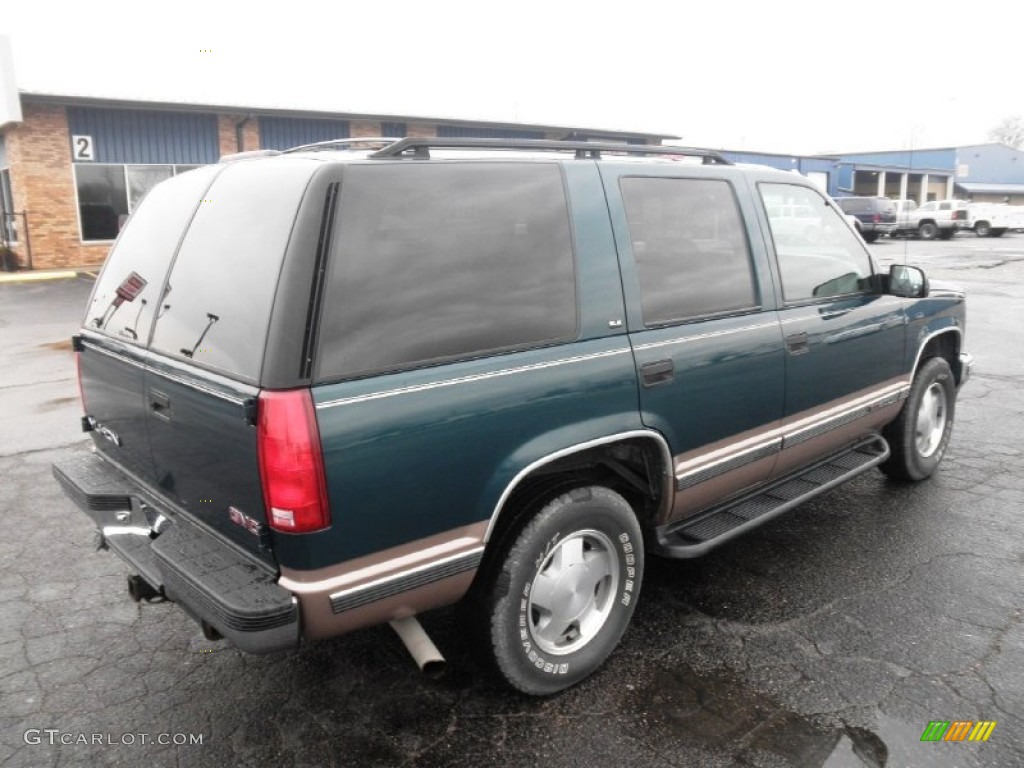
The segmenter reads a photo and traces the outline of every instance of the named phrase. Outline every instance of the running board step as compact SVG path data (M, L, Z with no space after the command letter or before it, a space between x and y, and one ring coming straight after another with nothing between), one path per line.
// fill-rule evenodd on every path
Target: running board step
M704 554L713 548L740 535L884 462L891 454L885 438L876 435L843 450L826 459L779 480L767 487L694 517L672 523L656 530L656 541L652 549L659 555L675 558L693 558Z

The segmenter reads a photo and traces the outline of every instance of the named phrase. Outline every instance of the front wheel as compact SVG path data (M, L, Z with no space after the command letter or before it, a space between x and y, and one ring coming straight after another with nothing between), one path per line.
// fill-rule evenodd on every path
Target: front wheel
M491 658L506 681L522 692L535 695L553 694L581 681L598 669L617 645L632 616L639 593L644 563L642 534L633 510L622 496L603 486L580 487L551 500L514 536L484 587L483 615L478 618L486 622Z
M885 474L894 479L916 482L928 478L934 473L944 454L951 436L954 418L956 390L952 371L946 360L937 357L930 359L922 365L915 377L908 397L897 419L886 428L885 435L890 445L891 456L879 467Z
M880 235L876 232L870 232L862 234L863 239L868 243L873 243L877 241Z

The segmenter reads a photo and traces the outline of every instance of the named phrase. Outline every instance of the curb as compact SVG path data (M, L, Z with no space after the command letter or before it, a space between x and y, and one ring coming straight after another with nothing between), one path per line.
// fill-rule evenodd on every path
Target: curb
M84 276L92 278L96 277L96 272L73 270L47 270L43 271L28 271L5 274L0 274L0 284L7 283L34 282L50 280L65 279L74 278L80 276Z

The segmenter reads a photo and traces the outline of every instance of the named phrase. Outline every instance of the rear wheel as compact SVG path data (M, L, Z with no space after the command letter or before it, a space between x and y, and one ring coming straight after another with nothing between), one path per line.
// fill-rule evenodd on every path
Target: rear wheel
M878 232L870 232L868 233L863 233L862 236L865 241L869 243L873 243L878 240L879 236Z
M956 389L953 375L947 360L936 357L928 360L920 368L914 379L909 396L896 420L885 429L885 436L890 444L891 456L879 467L885 474L895 479L910 481L920 481L932 475L943 457L951 435L954 418Z
M921 238L925 240L930 240L935 238L938 233L938 226L933 222L922 222L918 228L918 233Z
M977 221L974 226L974 232L979 237L988 237L991 233L991 229L989 223L985 221Z
M598 669L617 645L635 609L643 573L644 557L641 530L631 507L622 496L603 486L578 487L549 501L534 517L528 519L517 532L507 537L505 551L499 551L490 574L484 575L481 621L492 661L507 682L522 692L535 695L552 694L581 681Z

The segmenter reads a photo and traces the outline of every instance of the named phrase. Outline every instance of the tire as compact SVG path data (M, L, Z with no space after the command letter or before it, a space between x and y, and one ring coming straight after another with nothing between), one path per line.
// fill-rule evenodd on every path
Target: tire
M928 360L922 365L915 376L908 398L896 420L887 427L884 434L890 445L891 455L879 468L890 478L911 482L923 481L934 473L946 450L953 428L956 398L956 389L952 371L946 360L936 357Z
M991 228L988 222L984 221L975 222L974 231L977 237L989 237L991 234Z
M873 243L877 241L880 235L876 232L870 232L862 234L863 239L868 243Z
M557 496L505 538L505 550L499 550L482 586L481 610L474 619L485 624L477 635L484 639L491 660L505 680L519 691L534 695L550 695L580 682L599 668L617 645L635 609L643 574L644 560L642 532L632 508L622 496L603 486L584 486Z
M933 222L922 222L918 228L918 234L921 239L928 240L934 239L938 233L938 226Z

